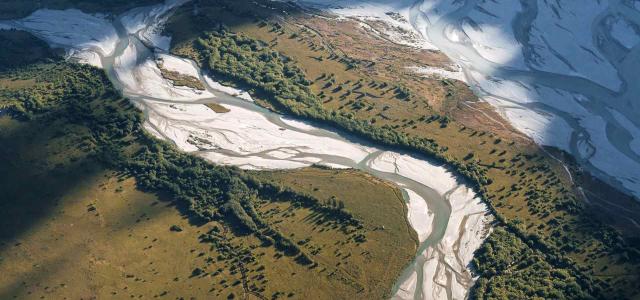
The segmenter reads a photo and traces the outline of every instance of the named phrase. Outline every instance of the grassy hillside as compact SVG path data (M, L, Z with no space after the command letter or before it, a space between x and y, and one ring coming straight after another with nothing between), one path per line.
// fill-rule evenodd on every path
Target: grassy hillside
M89 158L81 151L74 150L83 142L78 139L87 133L80 128L74 128L62 122L51 123L19 122L5 116L0 119L0 143L11 146L0 153L0 188L3 192L0 214L0 286L0 299L49 299L112 298L147 297L163 295L207 298L214 283L210 278L190 278L193 270L205 264L205 259L211 255L208 244L199 243L198 236L208 230L211 225L196 227L167 202L155 195L138 190L133 178L116 173L94 159ZM172 225L179 225L184 231L177 233L169 231Z
M539 270L539 264L524 264L520 268L541 278L526 294L552 297L560 292L578 299L584 293L600 297L611 295L626 297L638 294L637 278L640 271L637 232L618 227L626 236L605 224L584 200L561 165L539 148L522 141L465 126L451 115L443 113L429 104L430 94L414 89L401 78L395 82L376 75L369 62L356 60L341 52L323 36L298 20L312 17L290 5L261 2L264 6L274 6L268 10L242 2L220 1L199 3L198 15L193 15L193 9L187 5L172 19L166 30L175 36L173 52L194 59L220 80L250 90L263 106L327 123L383 143L422 152L447 162L472 181L497 216L506 233L537 253L545 266ZM514 297L495 273L483 272L477 296L496 289ZM500 268L482 256L475 262L479 270ZM443 80L442 84L450 87L448 93L458 94L466 92L460 85ZM505 245L495 249L507 252L521 244L507 244L508 239L498 239L493 242ZM582 292L574 293L573 288L560 282L577 281ZM629 198L614 193L622 203L633 205ZM559 283L551 289L545 285L549 282ZM527 277L520 277L517 282L526 283ZM328 20L328 26L341 21ZM537 271L547 268L555 271ZM273 15L282 10L285 14Z
M264 180L270 175L249 173L233 168L214 166L201 159L181 153L169 145L146 136L141 127L142 115L115 91L102 71L91 67L64 62L54 57L43 57L28 64L0 72L0 145L0 189L4 194L0 204L0 298L172 297L223 298L247 297L265 298L312 297L322 299L349 298L384 298L401 270L411 259L416 248L415 235L408 227L404 205L395 187L356 172L350 172L348 176L328 170L316 170L305 179L323 188L324 195L289 187L290 183ZM396 212L397 216L385 223L382 231L377 209ZM344 195L341 187L354 181L358 183L359 193ZM325 195L343 197L340 205L326 201ZM33 39L34 48L42 45Z

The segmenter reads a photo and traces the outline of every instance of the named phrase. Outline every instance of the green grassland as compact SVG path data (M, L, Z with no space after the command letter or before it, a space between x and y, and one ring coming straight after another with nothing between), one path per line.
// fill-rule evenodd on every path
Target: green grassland
M198 15L194 16L192 7L186 6L174 16L166 30L174 36L173 52L193 59L209 70L217 79L249 90L261 105L280 111L324 122L383 143L422 152L447 162L474 183L499 220L498 226L506 228L505 232L520 240L520 244L506 244L507 239L496 238L495 243L505 243L504 247L495 248L504 251L521 245L539 254L542 264L522 264L523 274L534 274L540 277L539 284L531 287L527 296L551 297L559 292L578 299L580 295L631 297L638 294L639 254L637 237L623 236L612 227L603 224L585 203L562 166L540 149L529 143L462 125L457 119L429 105L430 94L414 89L400 78L391 82L375 75L368 62L341 55L326 39L296 22L302 12L287 4L260 2L275 8L266 10L243 2L223 1L200 1ZM494 273L483 272L476 295L489 295L488 291L517 298ZM545 282L563 282L563 277L544 270L549 268L576 279L584 294L572 292L573 287L559 285L550 290ZM444 91L453 95L465 95L469 93L458 83L443 80L436 83L449 87ZM475 261L478 270L496 269L495 262L481 258ZM288 13L276 16L272 14L283 10ZM527 277L519 277L519 282L527 282Z
M91 67L66 62L54 57L44 57L0 73L0 144L0 190L4 191L0 204L0 298L140 298L144 297L225 298L384 298L404 266L411 260L416 247L416 236L407 223L405 207L397 188L358 172L345 173L320 169L310 169L294 175L321 189L305 190L288 181L266 180L270 173L249 173L233 168L214 166L201 159L181 153L169 145L146 136L141 127L141 114L115 91L102 71ZM382 223L378 210L393 212L397 216ZM346 193L343 187L355 183L358 193ZM339 197L339 201L327 201L327 195ZM286 176L286 172L277 172L273 176ZM32 37L34 47L40 43Z

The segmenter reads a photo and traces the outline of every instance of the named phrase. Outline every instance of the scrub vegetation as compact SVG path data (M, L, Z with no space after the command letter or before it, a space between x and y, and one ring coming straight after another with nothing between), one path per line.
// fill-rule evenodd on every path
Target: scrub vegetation
M322 187L322 193L289 187L287 181L267 181L263 177L234 168L211 165L202 159L180 152L170 145L148 136L141 127L142 116L128 101L120 96L101 70L88 66L69 63L53 56L0 72L1 141L4 146L0 151L3 166L2 187L10 196L3 199L1 251L3 275L0 286L0 297L31 297L42 294L87 297L101 295L192 296L230 298L252 295L258 298L314 297L327 299L360 297L383 298L416 249L415 234L409 229L403 204L395 187L357 172L342 176L331 170L317 169L318 174L333 174L309 180ZM58 257L48 256L46 249L57 245L67 247L77 242L79 250L67 249L70 254L84 255L88 251L90 265L66 263L70 258L57 250ZM49 286L40 287L49 270L71 267L68 274ZM88 272L106 282L103 289L95 288L95 277L79 283L68 280L73 272ZM368 203L396 215L381 225L377 214L363 209ZM143 255L146 266L138 262L125 269L128 257L120 251L143 246L132 250L131 259ZM44 266L44 272L25 273L25 266L44 264L48 258L61 260ZM360 192L347 194L339 187L348 180L358 182ZM28 87L8 86L3 83L22 80L32 80ZM178 207L184 218L170 212L160 202ZM183 259L174 276L172 254ZM51 231L36 225L42 220L55 225ZM39 243L57 235L66 237L58 241ZM319 288L313 291L306 289L312 285ZM70 222L80 227L67 228ZM112 268L94 267L112 264ZM21 257L21 250L31 254ZM109 245L101 248L100 240ZM155 212L168 217L155 217ZM167 267L162 260L172 261Z
M421 152L446 163L471 182L497 218L496 235L488 240L475 262L480 278L474 294L481 298L497 295L509 298L528 297L553 297L560 295L568 298L597 297L629 297L638 293L637 283L640 266L638 261L640 244L637 235L625 236L602 222L585 203L579 191L563 168L538 147L462 125L453 117L430 108L415 91L399 82L382 81L366 72L368 64L341 54L311 30L290 21L303 12L287 4L259 2L269 10L237 2L223 1L204 1L199 4L198 15L194 16L192 7L187 6L170 21L166 31L177 37L171 50L176 54L192 58L219 80L249 91L260 104L278 111L322 122L386 145ZM517 293L502 275L511 271L489 257L505 257L518 252L516 270L522 275L508 279L531 287ZM379 105L390 98L406 110L388 115L393 106ZM536 274L536 280L528 281L526 274ZM274 16L272 12L285 10L286 14Z

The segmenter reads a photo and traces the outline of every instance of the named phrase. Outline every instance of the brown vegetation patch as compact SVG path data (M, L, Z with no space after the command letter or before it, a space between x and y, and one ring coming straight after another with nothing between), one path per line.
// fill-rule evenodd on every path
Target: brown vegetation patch
M230 111L228 108L221 105L217 103L206 103L205 105L212 110L217 113L226 113Z
M3 89L16 90L30 87L35 85L35 80L33 79L0 79L0 89L5 88Z
M162 67L162 64L159 64L158 66L161 72L162 77L172 82L174 86L184 86L203 91L205 88L204 84L197 78L189 75L182 74L178 72L166 69Z

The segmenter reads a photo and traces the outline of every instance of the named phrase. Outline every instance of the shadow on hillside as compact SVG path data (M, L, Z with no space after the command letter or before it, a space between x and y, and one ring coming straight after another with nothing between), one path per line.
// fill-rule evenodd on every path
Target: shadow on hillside
M104 169L95 161L86 157L73 158L73 162L51 165L52 161L68 153L64 148L54 154L46 149L54 140L53 136L57 134L65 134L49 128L46 124L24 123L20 122L19 127L12 130L3 129L0 138L0 145L4 145L0 152L0 189L2 193L0 200L0 239L4 245L19 238L26 231L32 227L45 221L58 206L59 200L70 191L79 188L89 180L99 175Z

